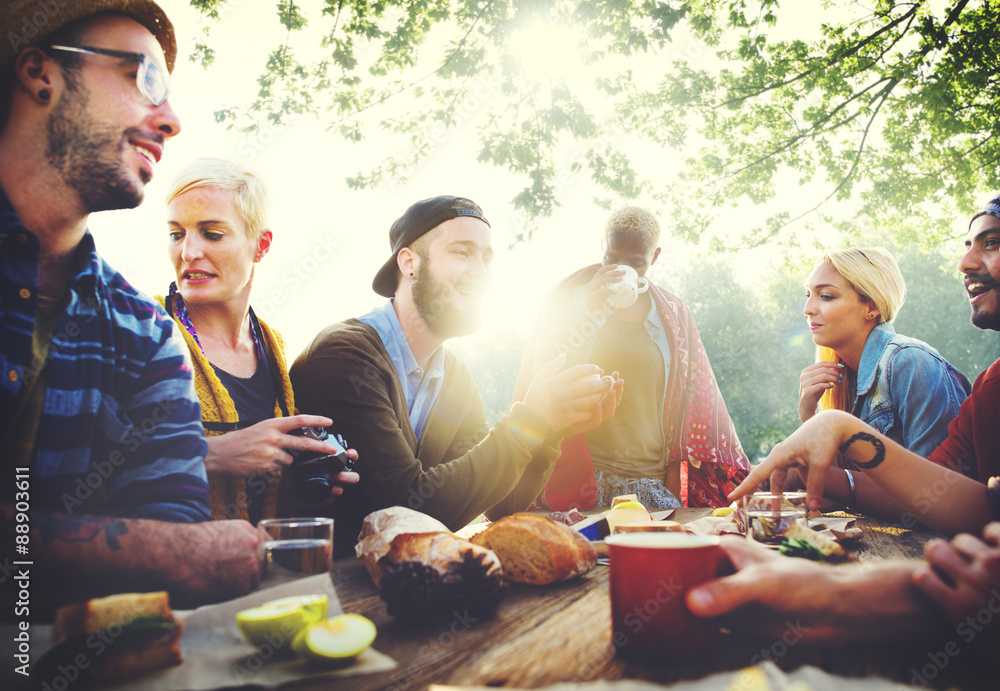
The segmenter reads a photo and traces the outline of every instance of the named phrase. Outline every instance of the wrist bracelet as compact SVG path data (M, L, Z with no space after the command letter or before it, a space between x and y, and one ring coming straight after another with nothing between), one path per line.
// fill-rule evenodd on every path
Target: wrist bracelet
M845 469L845 473L849 484L849 488L850 498L849 503L845 504L845 508L854 508L857 502L857 498L855 481L852 470Z

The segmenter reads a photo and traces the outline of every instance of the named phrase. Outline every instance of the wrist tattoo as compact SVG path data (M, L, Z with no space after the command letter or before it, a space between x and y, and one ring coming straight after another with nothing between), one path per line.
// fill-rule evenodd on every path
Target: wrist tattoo
M872 469L880 465L885 460L885 446L882 441L872 434L861 432L852 436L838 449L841 454L841 463L844 468L850 470L865 470ZM873 458L866 462L855 461L847 456L847 449L856 441L862 441L870 443L875 451Z
M122 549L118 538L129 533L127 523L120 518L91 516L77 517L58 514L42 514L35 519L43 544L50 544L54 542L75 543L93 542L103 536L108 548L114 552Z

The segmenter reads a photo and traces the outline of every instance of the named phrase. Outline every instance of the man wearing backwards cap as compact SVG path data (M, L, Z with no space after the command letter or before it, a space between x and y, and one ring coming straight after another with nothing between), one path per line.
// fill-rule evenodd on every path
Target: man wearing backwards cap
M734 499L747 493L771 473L791 466L807 470L807 491L814 506L818 507L824 478L839 450L913 514L907 517L914 525L918 519L945 535L957 535L952 542L932 539L925 548L926 561L872 566L851 570L804 566L754 548L744 540L724 541L723 546L740 572L691 591L687 597L692 612L706 617L738 612L744 604L762 604L780 614L772 623L799 616L828 635L853 638L926 630L926 622L935 614L919 593L927 594L951 621L957 633L977 637L983 626L972 619L988 607L993 613L1000 583L1000 358L976 379L972 392L949 427L949 434L927 461L904 449L851 415L838 411L825 411L802 425L792 436L777 446L730 497ZM971 220L959 267L972 308L972 323L980 328L1000 331L1000 195L995 195ZM994 642L1000 637L1000 626L994 624L988 632ZM780 482L780 473L771 478Z
M467 367L441 346L447 339L472 333L478 326L480 304L485 292L493 256L489 223L478 205L462 197L440 196L415 203L392 225L389 235L392 254L374 278L373 290L390 299L382 308L324 329L289 370L300 411L331 417L335 428L358 450L361 481L347 488L330 510L335 520L335 549L338 555L352 554L364 516L378 509L400 504L436 517L454 531L485 511L492 518L528 508L551 473L561 439L570 432L586 431L614 413L625 383L614 374L605 378L594 364L563 369L565 358L552 361L535 376L523 401L490 430L486 422L481 396Z
M180 132L180 124L167 99L168 74L177 53L173 29L164 12L150 0L5 1L0 9L0 94L0 444L5 478L2 496L4 555L20 554L34 562L32 591L46 594L32 601L32 617L42 616L46 606L109 592L169 588L184 603L245 593L256 580L256 533L247 522L209 523L203 435L187 350L162 308L137 292L98 255L86 222L93 211L137 207L166 141ZM15 530L14 508L21 512L26 501L30 511L29 547Z

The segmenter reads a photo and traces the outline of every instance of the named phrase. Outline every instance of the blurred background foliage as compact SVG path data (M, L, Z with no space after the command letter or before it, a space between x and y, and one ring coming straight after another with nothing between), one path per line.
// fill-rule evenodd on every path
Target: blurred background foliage
M779 267L747 288L736 279L732 257L721 256L706 262L670 270L668 256L663 266L654 265L649 274L657 284L681 297L692 311L730 413L747 455L753 460L766 455L773 446L797 428L798 379L801 370L814 361L815 351L802 310L805 299L805 283L812 266ZM895 254L907 283L907 299L894 324L897 332L928 342L972 381L1000 355L1000 333L976 329L970 322L970 307L956 267L958 258L954 253L932 252L871 241L859 246L882 245ZM494 423L508 411L527 336L515 330L488 339L466 338L449 345L469 365L482 392L489 422Z
M524 222L515 242L529 241L570 192L563 180L587 179L595 207L605 210L637 200L662 218L672 239L700 245L697 257L678 267L665 258L650 272L653 280L680 296L691 308L745 449L754 458L797 427L797 378L815 351L801 312L811 260L822 247L885 246L896 254L909 286L909 297L895 324L898 332L927 341L972 380L1000 354L997 333L975 330L955 266L964 231L953 220L968 217L986 193L1000 185L1000 3L989 0L892 0L807 2L753 0L259 0L270 3L274 45L266 46L266 60L246 67L259 75L256 97L215 112L217 121L249 136L310 117L325 125L327 132L354 144L377 142L388 155L362 157L342 188L369 190L405 182L436 151L435 141L462 128L474 128L477 146L466 156L504 171L519 189L509 204ZM528 326L516 323L507 334L461 339L450 345L473 368L492 422L508 411ZM210 65L214 58L211 28L236 1L190 0L208 23L191 59ZM741 263L759 261L750 251L762 246L785 257L747 283ZM484 107L464 108L469 98Z

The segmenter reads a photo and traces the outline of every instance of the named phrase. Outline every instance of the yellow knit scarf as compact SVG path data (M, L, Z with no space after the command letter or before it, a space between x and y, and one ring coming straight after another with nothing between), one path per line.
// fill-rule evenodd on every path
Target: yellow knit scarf
M217 422L232 423L239 422L239 417L232 399L220 381L213 368L188 330L175 318L180 332L187 343L193 363L195 388L201 405L203 422ZM246 494L246 478L231 475L208 474L211 505L212 520L249 519ZM258 319L267 350L280 374L281 395L289 412L296 415L293 393L287 370L284 341L278 333L274 331L262 320ZM261 518L275 517L282 474L280 470L263 475L268 485ZM282 417L281 407L275 402L275 417ZM165 297L156 296L157 301L165 307ZM214 436L222 433L205 431L206 436Z

